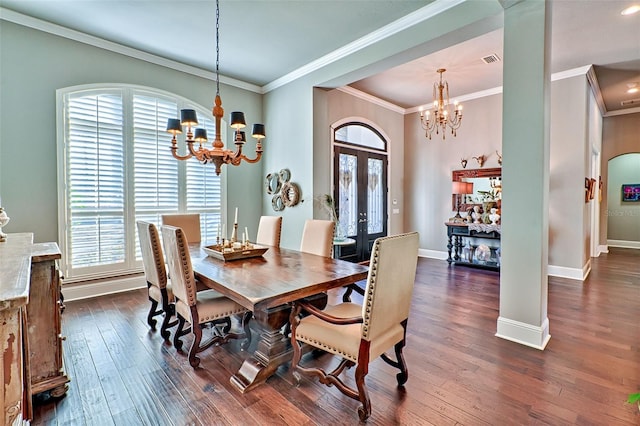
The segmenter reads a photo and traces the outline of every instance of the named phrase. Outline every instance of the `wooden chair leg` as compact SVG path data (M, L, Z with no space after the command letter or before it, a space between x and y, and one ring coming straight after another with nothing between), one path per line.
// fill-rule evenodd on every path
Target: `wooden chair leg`
M362 405L362 406L358 408L358 414L361 421L364 422L370 417L371 413L371 406L370 399L367 392L365 384L365 377L367 373L367 364L358 364L356 368L355 377L358 390L358 398Z
M189 353L188 359L190 364L194 369L198 367L200 363L200 358L195 355L200 351L200 345L202 338L202 327L198 324L192 324L192 330L194 337Z
M158 308L158 302L153 299L149 296L150 303L151 301L151 306L147 316L147 322L150 327L154 330L155 330L156 325L156 321L153 317L162 312L156 308Z
M175 315L175 309L174 305L169 305L165 310L165 316L163 322L161 326L161 336L166 340L170 340L170 333L168 329L178 324L178 320L170 321Z
M403 348L405 344L404 340L395 345L395 350L396 356L398 363L398 367L401 371L396 375L398 386L403 386L406 382L408 378L408 370L403 355Z
M174 335L174 339L173 342L174 346L177 350L181 350L182 346L182 342L180 338L184 335L186 334L183 330L186 320L179 315L178 316L178 325Z

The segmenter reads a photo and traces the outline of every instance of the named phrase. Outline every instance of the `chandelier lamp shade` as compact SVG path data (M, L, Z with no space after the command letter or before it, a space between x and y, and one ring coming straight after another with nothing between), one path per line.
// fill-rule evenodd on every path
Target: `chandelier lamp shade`
M425 136L431 140L433 132L442 134L442 140L446 139L445 133L448 127L454 137L457 135L457 129L460 127L462 119L462 106L456 102L452 105L449 99L449 89L448 82L443 79L443 74L447 69L441 68L436 71L440 74L439 82L435 82L433 86L433 112L420 110L420 118L421 124L425 132Z
M252 137L256 139L256 156L252 158L247 157L243 152L243 147L246 141L245 132L240 130L246 127L244 113L237 111L231 112L229 122L234 131L234 142L236 146L235 150L226 149L221 138L221 121L224 114L219 87L219 0L216 0L216 94L212 111L215 121L215 136L210 149L204 145L208 141L206 129L202 128L197 128L198 122L196 111L192 109L181 109L180 119L170 117L167 122L167 132L172 134L171 148L172 154L177 160L187 160L194 157L202 164L214 163L216 176L220 174L222 165L227 164L238 166L243 160L248 163L256 163L262 158L262 141L266 136L264 124L254 124L252 130ZM177 135L182 133L186 127L186 134L185 140L187 147L186 155L179 155L178 150L178 142Z

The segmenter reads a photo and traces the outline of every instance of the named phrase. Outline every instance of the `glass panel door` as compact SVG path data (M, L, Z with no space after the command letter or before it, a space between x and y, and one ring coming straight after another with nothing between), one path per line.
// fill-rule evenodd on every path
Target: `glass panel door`
M369 259L371 248L375 239L387 235L387 159L385 154L377 153L336 145L334 153L335 191L334 198L337 202L337 207L339 222L339 230L337 234L343 233L345 237L355 239L355 245L341 246L340 255L342 259L358 262Z

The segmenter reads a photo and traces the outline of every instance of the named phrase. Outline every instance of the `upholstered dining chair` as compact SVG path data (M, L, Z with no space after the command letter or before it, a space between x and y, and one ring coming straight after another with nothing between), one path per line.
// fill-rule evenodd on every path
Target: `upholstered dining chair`
M332 257L334 229L335 225L333 221L308 219L305 223L303 230L301 241L300 251L326 257Z
M182 228L189 243L197 243L201 242L200 214L197 213L193 214L168 214L162 215L162 225L167 225Z
M280 245L281 234L282 218L281 216L261 216L258 227L256 239L256 244L261 245L265 245L279 247Z
M396 376L398 386L403 386L408 378L408 371L402 353L406 338L406 330L416 272L418 247L418 233L412 233L378 238L374 243L370 259L370 267L362 306L347 302L320 310L303 301L295 302L290 316L291 330L291 341L294 351L292 366L294 376L298 382L301 374L318 377L320 382L329 386L333 385L345 395L361 402L358 412L361 421L365 421L371 414L371 405L365 384L369 363L379 356L388 364L401 370ZM333 371L327 373L321 369L300 366L303 343L343 358ZM350 388L338 377L344 370L355 365L355 389ZM394 347L396 360L389 358L384 352ZM308 316L301 318L301 311L309 312Z
M152 329L155 329L156 321L153 317L164 313L164 318L161 327L161 336L165 339L169 339L170 335L168 328L175 326L179 322L175 321L171 322L171 318L175 315L175 311L173 303L174 299L170 282L167 277L165 262L157 228L154 224L143 221L137 221L137 226L145 276L148 288L148 297L151 303L151 307L147 316L147 322ZM160 303L161 308L157 309Z
M173 344L179 351L182 347L181 337L191 332L193 336L193 341L189 351L188 359L191 366L196 369L200 363L200 359L196 355L213 345L223 344L232 339L247 339L241 347L247 348L251 338L251 334L248 323L251 317L251 312L230 299L213 290L197 291L195 279L185 233L181 228L163 225L161 229L168 267L172 282L173 292L175 299L175 309L178 319L178 326L174 336ZM243 314L242 321L243 333L231 333L231 315ZM213 324L211 338L202 344L203 326ZM186 322L191 324L190 328L184 329Z

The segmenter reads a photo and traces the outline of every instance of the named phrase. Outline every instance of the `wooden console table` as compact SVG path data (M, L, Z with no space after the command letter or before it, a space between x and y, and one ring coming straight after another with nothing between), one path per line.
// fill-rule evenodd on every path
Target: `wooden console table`
M446 222L448 241L447 246L448 252L448 256L447 260L449 264L458 264L494 270L499 270L500 264L499 242L501 237L500 232L500 225L471 224ZM476 251L480 244L474 239L485 240L490 251L487 255L488 259L481 259L476 255ZM463 253L464 243L465 239L468 239L470 248L469 253ZM474 241L473 245L470 241Z
M68 379L64 373L62 363L62 350L60 330L60 280L55 260L60 259L60 251L56 243L33 244L33 235L29 233L8 234L6 241L0 243L0 337L0 342L2 349L2 358L0 400L5 425L21 425L32 417L31 395L45 391L51 391L51 396L60 396L66 392Z

